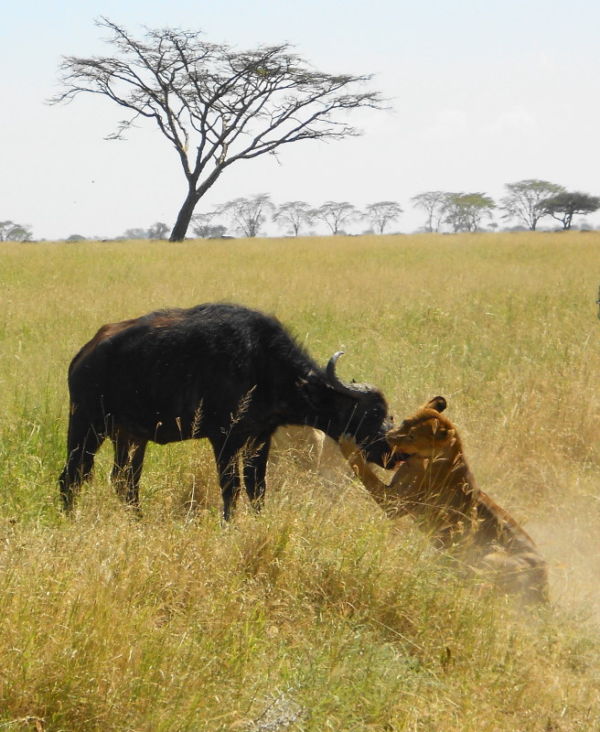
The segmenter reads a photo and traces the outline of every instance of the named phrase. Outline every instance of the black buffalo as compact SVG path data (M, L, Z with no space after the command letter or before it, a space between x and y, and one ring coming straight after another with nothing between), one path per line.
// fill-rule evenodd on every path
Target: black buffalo
M311 425L335 439L346 433L354 436L369 460L384 465L387 446L384 436L389 426L385 399L377 389L362 384L345 384L335 376L335 363L341 352L331 358L326 368L322 370L275 318L239 305L219 303L153 312L135 319L104 325L71 361L68 377L71 404L68 433L67 462L58 482L65 511L71 510L78 486L91 475L95 453L107 436L114 443L114 464L112 476L124 501L138 509L138 486L147 442L165 443L203 437L209 438L216 458L226 520L231 516L240 487L239 454L243 450L243 485L253 505L259 508L265 489L265 474L272 432L281 425Z

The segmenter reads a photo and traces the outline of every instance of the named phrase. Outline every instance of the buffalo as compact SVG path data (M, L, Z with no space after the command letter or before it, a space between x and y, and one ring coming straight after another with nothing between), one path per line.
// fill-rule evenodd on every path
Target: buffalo
M344 383L335 374L335 364L342 352L335 353L323 370L275 317L235 304L210 302L187 309L162 309L131 320L103 325L72 359L68 374L70 405L66 464L58 480L64 509L70 513L80 484L91 476L95 454L107 436L114 445L113 481L125 502L139 512L139 483L147 442L162 444L194 438L208 438L214 451L223 500L223 519L231 517L242 482L253 507L260 508L265 490L265 478L271 435L281 425L311 425L337 440L344 434L351 435L369 460L383 466L389 449L384 436L390 427L385 399L378 389L364 384Z

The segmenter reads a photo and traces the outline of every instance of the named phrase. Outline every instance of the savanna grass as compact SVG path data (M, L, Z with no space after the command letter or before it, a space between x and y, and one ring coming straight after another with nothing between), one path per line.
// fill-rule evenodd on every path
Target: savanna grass
M1 245L0 385L0 728L58 730L557 730L593 729L600 725L599 534L600 327L594 302L600 273L600 234L574 233L260 240L171 244L147 242ZM102 448L93 482L84 489L72 521L59 514L56 479L64 460L67 414L66 368L71 357L102 323L131 317L163 306L186 306L210 300L231 300L276 313L322 363L341 347L340 376L378 384L387 395L393 412L400 418L437 393L448 397L450 418L461 428L470 463L482 487L524 523L549 561L552 601L548 608L521 608L480 582L458 576L408 522L393 526L350 478L325 479L305 471L284 455L271 475L264 514L254 517L243 502L231 527L220 526L220 500L211 452L203 442L150 448L142 480L143 519L135 522L118 502L109 484L110 449Z

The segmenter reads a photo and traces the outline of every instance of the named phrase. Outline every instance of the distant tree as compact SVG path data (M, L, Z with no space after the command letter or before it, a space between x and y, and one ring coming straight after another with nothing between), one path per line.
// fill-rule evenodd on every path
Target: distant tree
M445 217L444 221L449 224L454 232L475 232L480 230L481 222L484 218L491 218L495 203L490 197L482 193L475 192L473 193L454 193L448 194L445 210Z
M227 215L236 229L244 236L250 238L257 236L261 227L267 219L272 213L274 207L268 194L257 194L250 197L239 197L222 205L219 210L219 213Z
M138 228L131 228L126 230L123 234L122 238L134 240L135 239L144 239L148 238L148 233L146 229L141 228L137 227Z
M78 234L71 234L73 235L69 235L65 241L72 243L84 241L86 240L86 237L82 235Z
M397 202L389 201L381 201L367 205L363 214L364 218L368 219L376 233L383 234L388 224L397 219L398 219L403 210Z
M18 224L10 220L0 221L0 241L18 241L23 242L30 241L32 237L32 232L29 226Z
M167 224L161 222L157 222L147 229L147 238L152 239L163 240L167 238L167 234L169 233L169 228Z
M209 212L199 213L192 216L191 221L192 231L196 237L207 238L210 236L209 231L213 227L213 222L218 213L217 211L211 211Z
M222 238L226 237L227 227L221 224L215 224L210 226L205 229L205 236L202 238ZM227 238L233 238L232 236Z
M340 233L343 225L357 218L358 214L357 210L354 205L347 202L341 202L329 201L312 211L312 218L325 224L329 229L332 235L336 235Z
M501 199L501 208L504 212L502 219L515 219L530 230L535 230L540 219L547 214L542 204L544 200L565 191L563 186L539 179L527 179L504 185L508 191L508 195Z
M51 102L69 101L82 94L100 94L129 111L130 118L120 122L117 131L110 138L121 139L140 117L150 120L176 151L187 183L187 192L170 236L171 242L184 239L196 205L227 168L238 161L276 153L282 146L304 140L340 140L360 133L347 122L347 112L364 108L383 109L382 100L378 93L364 89L364 83L370 81L371 76L333 75L314 70L285 43L238 52L226 45L204 41L199 31L168 28L147 30L144 41L133 38L125 28L104 17L96 23L113 34L107 42L115 48L115 55L100 57L64 57L59 67L63 89Z
M294 236L298 236L304 225L308 226L312 221L312 210L308 203L301 201L289 201L278 206L273 215L273 220L281 226L286 231Z
M227 229L225 225L213 223L215 218L218 214L218 212L214 211L201 214L197 214L192 217L192 230L195 236L202 238L215 238L223 236L226 232Z
M427 217L425 227L425 231L430 232L438 232L444 219L448 202L448 198L451 194L441 191L429 191L418 194L410 199L414 207L423 209Z
M545 214L549 215L562 223L564 231L571 228L573 216L588 214L600 209L600 197L592 196L584 193L564 191L544 200L541 205Z

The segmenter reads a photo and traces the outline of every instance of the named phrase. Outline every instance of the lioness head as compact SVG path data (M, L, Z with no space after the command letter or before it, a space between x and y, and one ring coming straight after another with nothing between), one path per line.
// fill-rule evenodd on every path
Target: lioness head
M452 423L441 414L447 406L446 401L442 396L436 396L421 408L412 416L404 420L398 427L391 430L387 433L386 438L392 450L392 462L395 463L407 461L411 459L427 459L438 455L453 444L456 440L456 431Z

